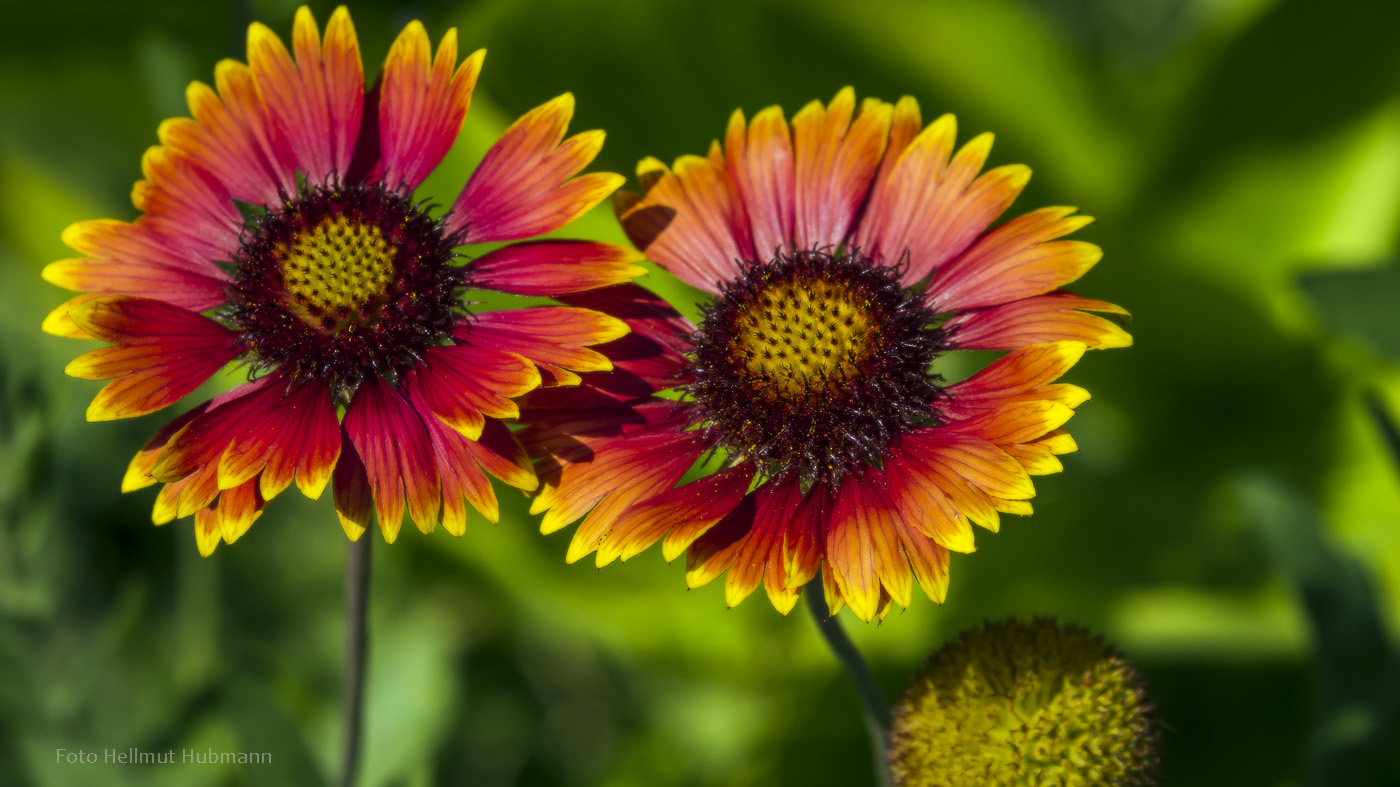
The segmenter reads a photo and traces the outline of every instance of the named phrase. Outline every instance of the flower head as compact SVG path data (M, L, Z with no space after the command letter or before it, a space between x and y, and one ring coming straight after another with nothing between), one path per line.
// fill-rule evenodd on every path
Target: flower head
M333 12L323 37L306 7L296 13L290 50L261 23L248 29L248 65L227 59L216 66L214 88L196 81L187 91L192 118L169 119L159 127L160 145L147 150L132 200L141 214L135 221L81 221L64 232L64 241L84 256L49 264L43 275L54 284L84 293L53 312L43 326L53 334L108 342L68 365L73 377L110 381L87 410L90 421L133 417L171 406L230 363L246 367L250 381L189 411L159 431L133 460L122 485L125 492L161 482L153 516L158 524L193 514L202 554L242 536L270 500L293 483L314 499L330 484L346 534L358 539L375 511L386 540L397 537L405 508L419 529L464 532L467 502L493 522L499 514L488 474L528 492L539 483L523 448L499 419L517 416L516 398L544 382L565 384L611 365L586 347L625 335L623 322L582 308L543 307L504 312L472 312L463 296L474 289L553 297L626 281L640 272L637 253L608 244L566 241L516 242L563 227L608 196L623 180L609 172L575 176L596 156L604 137L596 130L564 138L574 101L567 93L524 115L492 146L451 207L439 216L412 193L448 152L462 126L485 54L480 50L458 63L456 30L448 30L434 54L422 24L411 22L394 41L379 79L367 91L354 28L344 7ZM504 243L474 260L462 258L457 246Z
M634 333L604 349L617 369L569 392L537 392L529 397L527 445L539 459L542 488L534 504L548 533L583 517L567 553L570 562L596 550L599 565L634 555L660 540L666 560L686 553L689 586L703 585L726 572L726 601L737 605L762 583L772 603L785 614L819 570L832 611L848 605L865 621L910 603L914 583L940 603L947 591L949 551L973 551L972 523L996 531L1003 513L1030 514L1033 476L1056 472L1076 443L1061 427L1089 394L1076 386L1054 382L1089 348L1124 347L1132 341L1119 325L1094 313L1125 314L1121 308L1059 289L1083 275L1102 255L1093 244L1059 238L1089 223L1070 208L1044 208L992 227L1028 181L1029 169L1011 164L978 175L990 149L991 135L981 135L954 152L955 121L947 115L924 128L915 100L857 102L848 87L828 105L812 102L788 122L776 106L748 120L738 111L706 157L681 156L671 168L649 157L637 168L644 194L620 194L614 203L627 234L650 259L709 295L697 327L654 296L631 284L567 297L568 302L617 315ZM929 365L943 353L969 349L1011 351L970 379L948 384ZM676 486L699 461L698 479Z
M1157 760L1157 730L1152 707L1136 668L1111 647L1081 628L1042 621L1027 623L1011 620L972 630L934 653L895 709L888 756L894 783L900 787L959 787L992 784L1014 786L1047 784L1122 787L1152 784Z

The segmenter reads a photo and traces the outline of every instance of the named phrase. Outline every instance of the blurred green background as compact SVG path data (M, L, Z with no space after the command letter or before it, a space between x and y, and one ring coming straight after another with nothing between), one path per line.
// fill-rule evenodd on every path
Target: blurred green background
M950 598L941 608L923 598L877 627L842 617L892 699L929 650L982 619L1050 614L1102 631L1141 665L1164 720L1164 785L1388 784L1383 751L1400 745L1393 726L1400 588L1400 474L1376 415L1400 412L1400 286L1392 265L1400 222L1400 4L1358 0L968 0L964 2L520 2L354 3L351 7L371 75L403 23L421 17L434 39L457 25L464 49L490 48L464 136L426 190L448 203L489 144L516 115L566 90L579 99L575 127L609 131L597 168L631 174L639 157L702 153L734 108L797 107L851 83L861 96L916 96L927 118L954 111L965 139L985 129L999 134L990 165L1024 161L1037 173L1014 212L1049 204L1076 204L1100 220L1080 234L1104 247L1107 257L1075 289L1132 309L1135 348L1091 355L1069 377L1095 394L1070 425L1082 448L1062 475L1042 480L1034 519L1007 518L1000 535L979 533L977 554L954 557ZM83 410L98 387L61 374L81 344L40 334L39 320L66 296L37 277L43 264L69 255L58 233L80 218L135 216L127 195L160 119L184 114L183 87L241 51L247 21L261 19L286 38L296 2L55 1L6 5L0 32L0 785L318 784L337 771L345 541L329 504L286 493L239 543L201 560L188 521L157 529L148 520L154 492L117 493L126 461L169 414L116 423L85 424ZM568 533L541 538L520 497L499 486L505 509L497 527L475 519L464 538L408 532L391 548L375 543L365 785L866 785L873 778L856 695L801 608L783 619L760 596L726 611L720 584L685 593L682 569L652 552L604 571L562 563ZM57 766L56 748L273 750L273 766ZM609 213L598 210L569 234L621 241ZM662 273L647 283L679 299L691 296Z

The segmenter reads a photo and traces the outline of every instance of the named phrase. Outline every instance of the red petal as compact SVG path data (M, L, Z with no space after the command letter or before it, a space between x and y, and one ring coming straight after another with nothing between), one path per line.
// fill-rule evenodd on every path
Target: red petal
M486 418L513 418L519 415L518 406L510 399L534 389L540 382L540 375L529 361L516 354L477 347L459 345L448 347L433 347L425 351L423 363L409 372L405 380L405 388L421 397L425 406L424 412L433 414L473 441L480 436Z
M599 242L546 240L537 242L512 244L488 253L471 262L470 269L473 286L527 296L557 296L625 283L646 271L636 263L645 258L640 254L621 246Z
M348 538L356 542L369 526L374 504L374 498L364 464L344 428L341 429L342 449L333 473L333 496L338 518Z
M472 321L461 323L454 333L458 340L471 345L518 354L538 364L553 364L575 372L606 371L613 369L608 357L586 347L609 342L628 333L628 325L613 317L586 309L563 307L540 307L477 314Z
M440 484L433 459L431 439L419 414L401 394L382 380L375 379L361 385L346 411L344 423L345 431L362 461L373 495L380 526L386 541L392 544L401 528L405 498L411 519L424 532L431 532L439 516Z
M115 379L98 394L88 409L88 420L108 420L146 414L170 405L195 389L238 354L236 334L213 320L161 301L126 297L108 297L89 300L68 313L75 323L93 337L118 345L91 351L70 362L67 373L85 379Z

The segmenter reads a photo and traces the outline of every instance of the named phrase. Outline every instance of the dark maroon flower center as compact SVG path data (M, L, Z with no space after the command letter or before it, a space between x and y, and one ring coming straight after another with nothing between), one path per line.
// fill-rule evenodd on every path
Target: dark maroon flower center
M729 453L756 461L765 475L777 479L796 474L805 486L820 481L834 485L843 475L879 465L889 443L902 433L932 420L931 404L941 389L929 366L945 345L943 334L918 292L901 287L897 269L875 264L860 254L801 251L762 263L747 263L741 276L723 285L721 295L705 309L689 368L695 381L687 390L698 406L701 427L712 431Z
M374 185L345 186L329 184L309 188L252 221L234 258L227 320L242 332L242 343L255 370L277 368L297 378L322 378L343 398L372 375L393 381L420 357L427 347L445 342L462 309L458 291L466 285L466 270L455 264L454 243L440 223L409 202L407 194Z

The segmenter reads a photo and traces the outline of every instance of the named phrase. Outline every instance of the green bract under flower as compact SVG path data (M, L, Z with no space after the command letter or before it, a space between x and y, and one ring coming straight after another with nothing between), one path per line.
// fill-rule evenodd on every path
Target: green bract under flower
M1151 706L1137 669L1110 646L1083 629L1043 620L1029 623L1010 620L965 633L956 641L935 652L896 708L888 755L895 784L901 787L970 787L983 785L1085 787L1153 785L1157 754L1157 734Z

